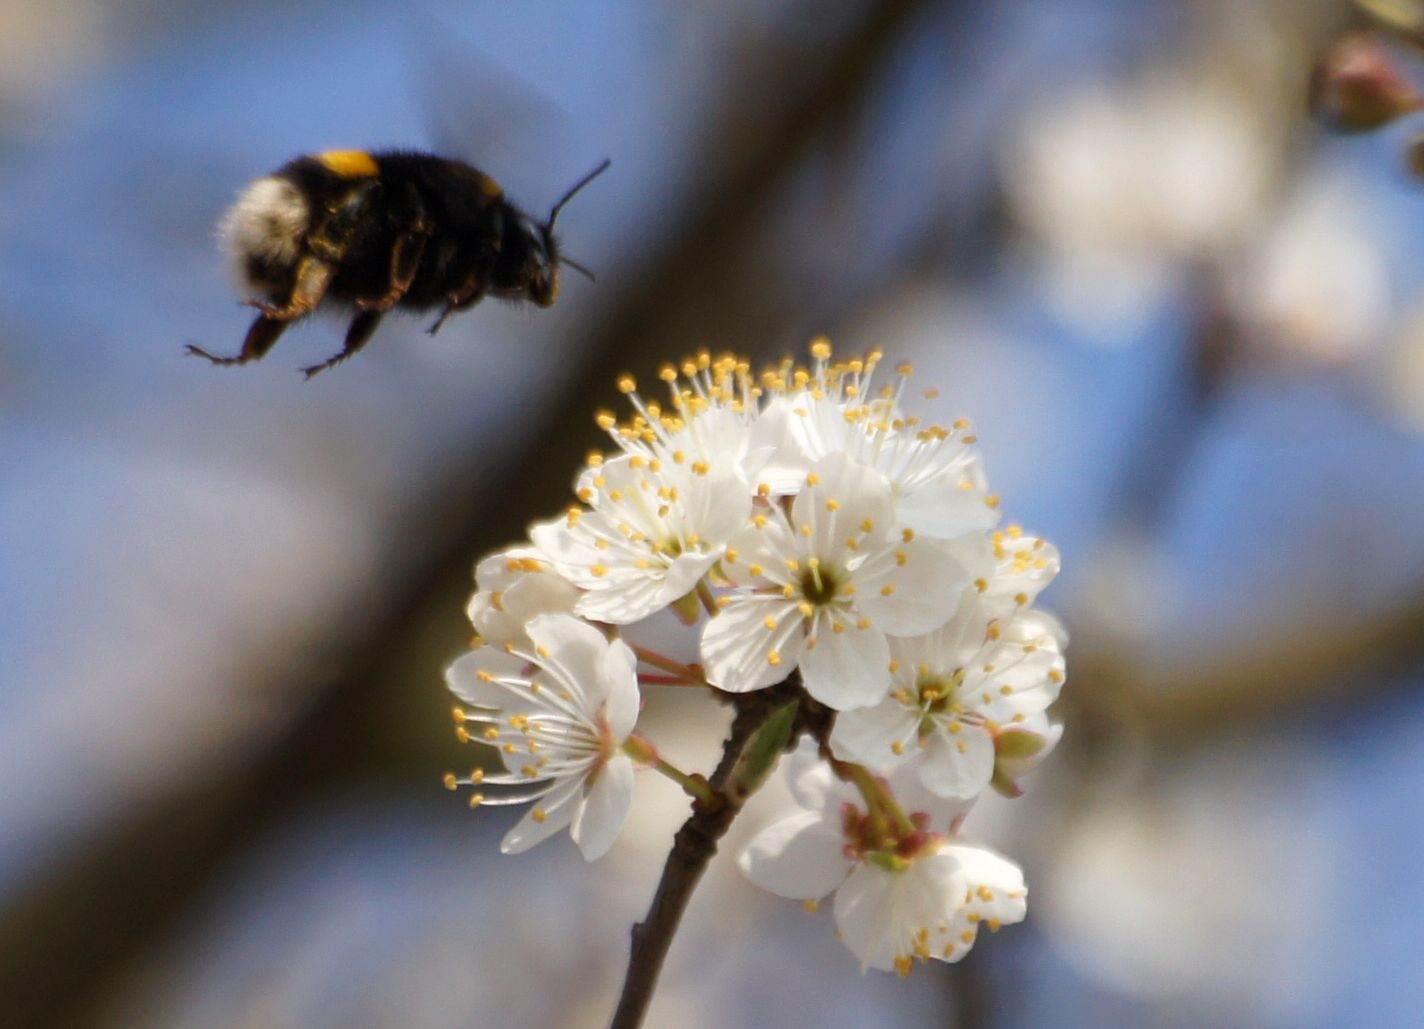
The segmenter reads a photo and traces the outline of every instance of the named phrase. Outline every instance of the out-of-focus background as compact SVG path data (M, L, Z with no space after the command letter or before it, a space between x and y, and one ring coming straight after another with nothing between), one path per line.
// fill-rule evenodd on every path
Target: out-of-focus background
M822 916L756 893L722 858L695 899L649 1024L657 1026L1416 1025L1424 985L1413 969L1424 942L1424 722L1424 193L1401 163L1409 125L1348 139L1324 136L1305 114L1312 60L1352 16L1343 0L781 0L775 3L207 0L5 0L0 6L0 1020L5 1026L314 1027L600 1026L626 961L626 929L649 900L681 803L670 786L641 782L636 820L607 860L588 867L563 836L516 860L497 854L508 812L469 812L439 776L471 759L453 740L440 671L469 638L463 611L473 559L561 507L618 370L642 373L704 345L775 358L826 332L843 354L878 344L940 390L939 418L972 417L1007 515L1061 546L1066 571L1043 599L1071 628L1065 744L1016 801L983 804L967 831L1024 860L1032 893L1029 922L985 940L964 965L862 977ZM614 165L561 216L567 252L599 273L596 285L573 276L551 311L483 305L428 339L417 320L390 320L359 358L308 383L295 370L334 351L343 326L322 317L289 333L260 365L221 370L182 355L185 341L234 352L247 326L211 228L242 184L303 150L391 146L431 148L477 162L536 213L605 155ZM710 762L717 716L653 702L687 765Z

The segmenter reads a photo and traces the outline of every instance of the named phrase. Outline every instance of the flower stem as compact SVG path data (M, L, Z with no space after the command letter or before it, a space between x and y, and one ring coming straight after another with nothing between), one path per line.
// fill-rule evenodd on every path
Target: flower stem
M693 666L681 663L656 652L640 646L633 646L634 653L640 661L675 675L682 681L691 684L704 686L708 685L701 671Z
M705 578L699 580L696 588L698 597L709 616L714 617L717 615L719 610L717 606L716 601Z
M901 839L917 832L915 825L905 813L889 790L863 766L854 763L835 761L832 766L838 776L853 783L865 799L870 816L878 831L883 831L885 818L890 820Z
M661 774L679 784L684 791L696 800L704 804L714 804L717 798L705 777L683 772L660 757L652 767Z
M794 676L781 686L737 696L738 708L719 764L707 783L708 799L695 799L692 814L677 833L652 902L645 918L633 926L629 967L610 1029L636 1029L644 1021L665 957L692 893L747 796L731 780L744 750L763 725L792 697L800 695L799 677Z

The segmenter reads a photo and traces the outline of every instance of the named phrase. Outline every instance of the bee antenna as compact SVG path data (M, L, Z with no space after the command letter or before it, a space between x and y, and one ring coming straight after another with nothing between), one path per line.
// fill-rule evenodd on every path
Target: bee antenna
M611 159L606 158L595 168L584 176L569 189L554 205L544 226L545 231L551 231L555 221L562 208L582 189L611 166Z
M596 278L593 272L582 264L567 257L561 255L559 259L560 263L568 266L580 273L590 280L596 282Z

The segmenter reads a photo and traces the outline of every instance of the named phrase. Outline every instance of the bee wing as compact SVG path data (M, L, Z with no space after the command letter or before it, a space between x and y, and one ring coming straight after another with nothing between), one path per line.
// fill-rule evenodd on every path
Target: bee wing
M518 181L522 191L543 189L538 177L559 166L555 145L572 121L567 112L528 80L433 17L421 15L410 41L410 70L435 152L462 159L483 169L502 182Z

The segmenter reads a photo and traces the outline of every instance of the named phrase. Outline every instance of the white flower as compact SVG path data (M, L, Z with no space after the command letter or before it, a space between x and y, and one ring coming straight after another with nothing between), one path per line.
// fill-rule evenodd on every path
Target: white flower
M559 576L534 547L513 547L487 556L478 563L475 571L477 590L472 596L467 607L467 613L475 629L486 643L500 647L510 644L525 649L532 647L525 630L526 624L539 613L571 613L580 594L574 586Z
M596 420L625 453L670 466L698 463L729 465L752 483L774 447L759 424L761 388L755 386L747 359L724 355L714 359L704 350L678 367L665 365L658 376L669 388L669 410L655 401L646 400L638 393L636 382L630 374L620 377L618 385L636 411L633 417L622 423L610 412L600 412Z
M968 606L942 628L924 636L890 641L895 670L890 694L875 707L839 713L829 741L837 757L883 771L911 762L925 786L939 796L964 800L975 798L988 786L995 773L997 739L1001 732L1043 712L1057 697L1064 679L1064 664L1058 643L1038 612L1022 612L1000 627L985 604Z
M908 527L918 533L946 539L992 528L997 521L997 498L990 496L968 421L959 420L949 426L927 425L901 409L901 399L913 370L908 364L898 367L898 382L872 395L872 380L881 355L874 350L864 359L829 365L830 345L821 340L812 345L813 363L810 371L773 381L778 388L763 405L761 437L777 443L760 476L774 494L794 494L812 465L831 453L844 453L882 473L891 484L896 499L898 528Z
M1027 908L1027 890L1021 868L1013 862L985 848L951 840L941 846L940 855L954 859L966 881L965 897L948 926L938 926L934 935L935 958L953 963L967 954L975 941L979 927L986 926L994 933L1002 926L1023 921Z
M749 525L730 540L721 567L736 589L719 600L720 610L704 629L700 649L709 682L727 691L744 692L778 683L799 665L804 685L815 699L839 710L873 704L882 699L890 685L890 655L887 635L916 635L940 626L953 615L968 584L988 565L987 540L969 535L956 544L916 539L912 530L897 531L892 487L882 474L837 452L817 461L786 513L780 501L762 502Z
M530 534L542 553L563 576L585 591L574 609L588 619L625 625L645 618L687 594L722 556L728 538L743 525L752 505L750 489L733 467L698 461L664 464L661 459L625 454L589 470L581 479L579 496L591 509L572 508L565 517L534 526Z
M620 748L634 728L639 706L635 656L627 645L566 614L541 614L527 623L531 652L483 646L460 657L446 671L447 686L476 709L460 716L477 729L472 738L498 748L507 772L488 776L478 769L466 780L447 775L447 786L528 786L526 790L491 796L475 792L471 805L535 802L534 808L503 838L502 851L518 854L567 826L587 861L607 852L628 813L633 791L633 762Z
M894 489L901 526L944 539L991 528L997 521L997 499L989 496L968 423L961 420L951 426L923 425L917 417L903 413L899 404L912 370L902 364L897 384L872 392L880 352L832 364L830 343L820 338L811 344L811 367L794 367L789 360L753 378L748 361L728 356L713 358L704 351L678 368L666 366L659 375L670 388L669 409L641 397L631 376L624 376L618 384L637 412L622 424L610 413L600 414L599 423L625 452L665 464L680 462L731 463L749 483L756 483L764 494L787 496L797 494L814 464L832 453L845 453L885 474Z
M994 531L990 537L995 560L994 569L990 575L975 581L974 586L988 604L1001 616L1006 616L1014 610L1031 604L1038 595L1056 576L1060 569L1060 557L1056 548L1043 539L1025 534L1019 526L1012 525L1003 530ZM1061 627L1055 631L1062 634Z
M757 885L788 898L816 901L835 890L834 918L841 936L864 966L908 974L915 958L955 961L967 952L981 923L993 927L1021 920L1026 910L1024 884L1017 866L987 851L929 830L938 825L947 829L955 813L964 810L923 792L913 780L900 775L884 785L915 827L877 839L886 827L876 827L863 798L849 785L836 781L828 765L818 761L814 745L803 744L788 762L789 783L801 810L770 825L755 837L739 858L739 866Z

